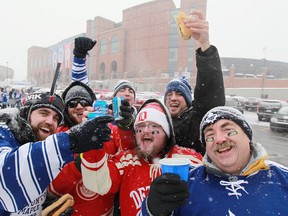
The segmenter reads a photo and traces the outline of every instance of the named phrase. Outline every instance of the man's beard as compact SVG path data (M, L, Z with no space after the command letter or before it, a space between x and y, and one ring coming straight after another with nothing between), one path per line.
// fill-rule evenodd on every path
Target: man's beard
M137 146L136 149L137 156L140 158L142 158L148 161L152 162L154 158L158 156L159 155L159 151L154 149L148 153L143 151L138 147L140 146Z
M41 125L39 125L35 128L36 127L32 127L33 132L37 140L38 141L42 141L46 139L46 138L52 134L51 132L49 133L41 133L41 129L40 131ZM51 129L49 126L48 129L49 127L51 131Z

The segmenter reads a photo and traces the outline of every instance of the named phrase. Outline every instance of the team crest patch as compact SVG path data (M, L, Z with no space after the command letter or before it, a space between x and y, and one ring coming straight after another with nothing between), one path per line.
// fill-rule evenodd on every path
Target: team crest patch
M86 201L90 201L96 199L99 195L99 194L88 189L83 185L83 183L82 179L77 183L76 188L76 192L78 196L82 199Z

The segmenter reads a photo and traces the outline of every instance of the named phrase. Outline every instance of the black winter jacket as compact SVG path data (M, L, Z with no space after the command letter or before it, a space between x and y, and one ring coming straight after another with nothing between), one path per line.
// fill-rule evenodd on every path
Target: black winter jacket
M199 129L200 123L204 115L212 108L218 106L223 106L225 103L225 97L223 77L222 72L220 59L217 48L212 46L203 53L199 47L196 53L196 60L197 72L196 85L194 89L194 99L191 107L178 116L172 119L175 133L176 145L182 146L195 149L198 153L205 154L205 146L202 145L199 139Z

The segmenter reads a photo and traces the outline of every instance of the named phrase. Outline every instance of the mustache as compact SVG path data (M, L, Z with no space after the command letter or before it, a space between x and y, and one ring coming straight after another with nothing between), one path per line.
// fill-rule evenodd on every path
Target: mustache
M226 141L220 144L216 145L214 151L218 151L218 150L226 148L233 147L235 146L235 143L230 141Z

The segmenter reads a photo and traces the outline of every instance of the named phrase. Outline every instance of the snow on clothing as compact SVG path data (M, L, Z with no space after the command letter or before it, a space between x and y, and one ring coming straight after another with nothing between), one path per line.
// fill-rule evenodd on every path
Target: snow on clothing
M73 160L73 155L70 149L70 141L67 133L62 133L49 136L46 140L42 141L36 142L32 129L26 121L20 117L18 109L14 108L5 109L0 118L0 215L11 215L7 212L15 212L19 211L19 215L40 215L41 209L41 205L45 200L45 191L50 182L57 176L65 164Z
M218 52L216 47L210 45L210 48L203 53L200 48L197 49L196 58L197 67L198 69L197 74L196 85L194 89L194 99L191 107L190 107L180 115L176 117L172 118L175 135L176 144L180 146L191 148L195 149L197 152L204 153L205 149L199 140L199 127L203 116L213 107L220 106L225 104L225 97L223 79L220 60Z
M67 193L73 196L75 202L73 208L74 210L72 216L88 215L109 215L113 212L114 198L114 194L109 194L103 196L86 188L83 184L81 172L75 166L74 162L70 162L70 163L66 165L57 177L53 181L49 186L48 191L56 196L61 196ZM104 143L104 151L108 154L114 155L119 151L130 149L134 149L134 139L133 130L121 130L116 126L109 123L109 126L111 130L111 140ZM57 129L58 132L67 130L70 128L62 126Z
M156 159L176 157L185 157L191 160L191 162L196 164L201 163L202 156L192 149L184 148L177 146L175 146L174 133L172 125L172 121L168 112L168 111L161 102L155 99L149 99L140 107L139 112L140 114L142 109L145 110L149 105L157 103L162 109L166 116L168 124L170 137L168 139L165 146L159 155L159 158L155 158L155 161L150 162L146 159L138 157L136 148L132 150L122 151L108 159L108 157L103 150L98 150L87 152L82 154L82 159L81 170L85 187L92 191L102 194L114 194L119 192L120 196L120 207L121 215L139 215L142 201L147 195L152 181L161 174L159 165ZM136 118L142 118L138 115Z
M89 83L87 73L86 62L86 58L78 58L74 56L73 60L72 71L72 81L80 81L86 84L88 84Z
M233 176L223 173L210 162L205 154L203 161L206 166L200 166L190 171L188 183L189 185L190 196L187 200L186 205L180 207L175 210L173 215L205 216L210 215L218 215L241 216L246 215L261 216L265 215L269 216L276 215L288 215L288 210L287 206L288 200L288 168L266 159L268 155L266 151L261 144L255 143L251 143L252 154L251 155L251 161L239 176ZM148 215L145 202L142 203L142 212L144 216Z

